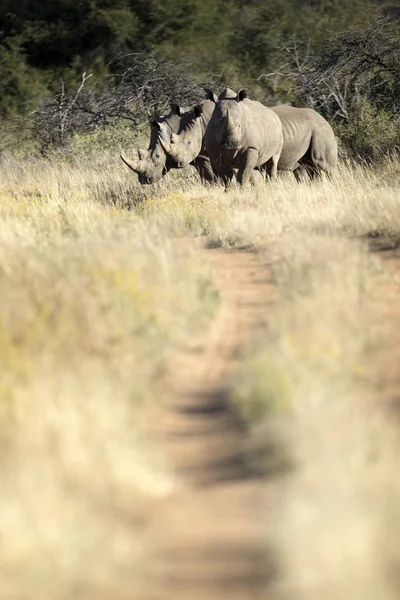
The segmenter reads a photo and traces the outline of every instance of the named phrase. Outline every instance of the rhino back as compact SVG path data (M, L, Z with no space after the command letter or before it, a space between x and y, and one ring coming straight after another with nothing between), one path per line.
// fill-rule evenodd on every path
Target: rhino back
M328 171L336 166L337 158L337 145L335 136L331 127L327 121L313 109L292 107L283 105L270 108L274 113L278 115L282 123L284 144L279 162L279 169L293 168L308 152L313 163Z

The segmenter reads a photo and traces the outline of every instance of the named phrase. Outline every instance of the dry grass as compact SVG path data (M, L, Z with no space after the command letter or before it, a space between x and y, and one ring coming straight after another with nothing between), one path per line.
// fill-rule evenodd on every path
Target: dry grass
M398 597L400 559L396 543L400 519L400 489L395 479L400 456L398 424L389 421L380 401L381 354L385 344L385 300L379 292L390 284L392 276L378 256L370 254L366 239L377 236L382 248L400 244L400 192L398 163L389 161L379 173L362 167L342 167L338 179L298 185L285 180L244 192L233 189L227 195L218 190L187 190L151 199L146 205L146 218L155 218L172 232L207 236L208 244L254 248L268 265L277 285L275 304L267 306L266 327L259 332L256 347L246 353L245 359L233 382L236 403L252 427L258 461L272 475L283 496L279 505L268 509L266 536L280 557L281 573L267 595L281 599L306 598L390 599Z
M153 400L152 382L174 346L182 345L203 319L214 310L215 300L208 271L195 256L176 250L159 227L145 223L132 212L123 211L96 201L103 187L105 194L112 174L96 174L94 169L45 164L3 164L0 193L0 365L0 426L2 494L0 500L1 563L0 586L2 598L36 599L119 597L136 587L151 563L146 556L151 551L135 523L143 503L171 492L175 481L163 463L161 453L147 441L146 408Z
M389 571L398 560L393 551L382 552L382 539L388 538L387 519L391 519L397 530L398 514L393 508L400 497L400 488L393 484L395 463L400 459L400 448L395 433L380 410L378 383L380 371L379 356L384 340L381 330L382 314L378 290L390 278L376 256L371 256L361 243L340 238L298 233L279 240L275 249L282 259L272 267L278 283L277 302L266 315L268 335L260 338L256 349L248 355L236 380L235 400L252 423L253 434L263 461L279 479L283 499L271 514L273 534L269 520L266 534L280 555L282 571L274 589L276 598L392 598Z
M202 256L172 241L175 236L206 236L205 243L255 248L269 266L277 284L277 302L266 314L267 324L235 379L237 402L249 420L256 439L279 438L294 469L281 478L283 496L273 540L280 553L284 570L275 591L278 598L395 598L388 571L399 563L393 535L397 534L400 491L394 480L399 453L396 435L377 408L375 388L381 344L382 302L375 290L389 278L378 257L370 255L362 238L378 232L395 244L400 238L399 170L390 160L380 173L361 167L342 167L338 179L316 183L280 181L242 191L200 187L190 171L176 174L153 188L141 189L126 168L106 155L93 164L20 163L5 158L0 168L0 351L1 377L0 440L3 450L0 466L1 597L24 599L121 597L151 566L151 551L135 525L133 504L168 493L175 484L157 450L145 441L146 406L153 401L152 380L176 344L184 344L197 324L215 308L215 295ZM262 460L272 460L267 448Z

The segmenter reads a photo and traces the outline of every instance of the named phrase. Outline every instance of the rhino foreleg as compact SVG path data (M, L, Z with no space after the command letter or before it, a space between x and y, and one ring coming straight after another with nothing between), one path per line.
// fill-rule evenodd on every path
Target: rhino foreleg
M217 177L212 168L211 163L208 157L204 156L198 156L193 162L193 164L197 170L200 176L202 183L217 183Z
M257 165L258 158L259 152L254 148L249 148L242 156L240 162L239 170L237 175L237 179L238 183L242 186L246 185L249 181L253 171Z

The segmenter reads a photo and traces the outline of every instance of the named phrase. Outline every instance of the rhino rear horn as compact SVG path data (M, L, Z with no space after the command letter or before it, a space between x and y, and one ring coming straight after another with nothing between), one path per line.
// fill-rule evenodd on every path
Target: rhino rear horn
M148 156L148 150L139 149L138 152L139 160L145 160Z
M216 94L209 88L204 88L205 93L206 95L206 99L213 101L216 104L218 102L218 98Z
M230 114L228 112L227 118L227 122L226 129L228 137L234 136L235 134L235 127L232 119Z

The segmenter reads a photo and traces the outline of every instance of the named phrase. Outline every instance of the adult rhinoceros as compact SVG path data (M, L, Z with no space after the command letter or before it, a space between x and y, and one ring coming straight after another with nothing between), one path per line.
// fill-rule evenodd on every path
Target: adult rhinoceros
M283 137L283 146L278 165L278 171L294 171L300 167L305 168L312 177L322 171L331 174L337 166L337 143L332 129L328 122L314 110L283 105L270 108L279 117L282 123ZM210 116L201 112L203 108L199 105L193 109L193 118L189 126L182 129L179 135L172 135L169 142L162 142L164 148L169 156L173 157L180 166L184 166L192 162L203 144ZM207 97L217 104L218 98L211 90L205 89Z
M297 108L283 105L270 108L279 116L282 123L284 143L278 166L280 171L294 171L299 168L305 168L312 179L322 171L330 175L336 169L338 157L337 142L331 126L322 116L312 109L304 108Z
M134 160L127 160L121 153L121 158L125 164L137 174L141 184L151 184L158 181L171 169L178 168L180 165L170 156L166 154L161 143L162 138L168 143L172 134L177 134L182 130L186 129L193 119L193 111L186 111L176 104L171 104L171 112L166 116L162 116L156 119L151 122L151 134L149 146L147 150L138 150L138 159ZM214 174L209 159L204 155L199 152L193 158L190 162L197 170L203 182L210 182L214 180ZM212 111L213 103L206 99L200 103L201 109L207 114Z
M237 94L227 87L217 99L212 93L210 99L215 102L215 107L205 133L205 145L214 171L228 184L233 177L234 169L238 168L237 179L242 186L248 182L253 169L257 168L266 172L272 177L276 177L277 167L283 144L282 126L279 117L272 111L260 103L247 98L247 93L246 89L240 89Z

